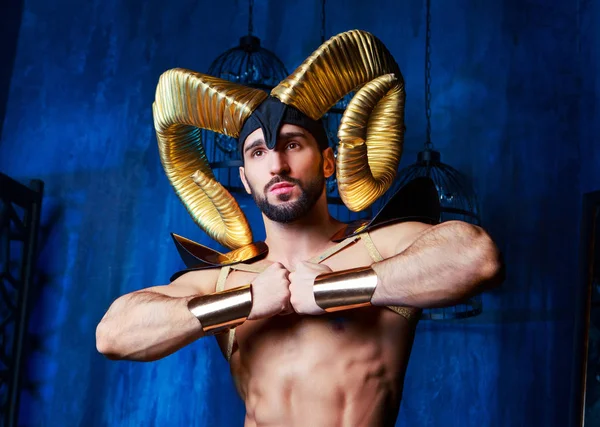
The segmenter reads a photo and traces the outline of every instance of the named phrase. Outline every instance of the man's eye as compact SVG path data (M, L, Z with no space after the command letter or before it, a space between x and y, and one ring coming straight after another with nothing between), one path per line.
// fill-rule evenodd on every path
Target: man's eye
M292 142L287 145L288 150L289 149L294 149L299 147L299 144L295 142Z
M252 153L252 157L258 157L262 156L263 152L263 150L257 150Z

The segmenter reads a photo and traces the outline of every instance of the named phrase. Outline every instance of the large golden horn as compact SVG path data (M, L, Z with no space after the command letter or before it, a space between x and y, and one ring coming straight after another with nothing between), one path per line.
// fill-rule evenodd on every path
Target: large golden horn
M360 211L371 205L378 198L392 185L402 151L404 128L402 120L398 120L398 113L403 115L404 93L393 74L388 74L377 78L363 86L350 101L342 118L338 134L339 140L337 162L337 171L338 191L343 202L351 211Z
M363 87L355 96L344 114L338 135L341 139L338 148L337 176L340 195L347 207L355 212L369 206L390 187L395 176L402 150L404 127L404 82L398 66L392 56L382 42L369 33L357 29L334 36L320 47L286 79L273 89L272 94L286 104L294 106L315 120L319 119L337 102L351 91ZM340 157L339 151L346 153Z
M183 69L172 69L161 75L156 91L156 97L153 107L154 123L158 141L161 162L169 179L177 194L198 225L210 236L224 246L233 249L252 243L252 234L246 218L236 201L222 185L218 183L212 171L201 141L201 129L207 129L237 138L244 122L252 112L267 96L265 92L243 86L224 80Z

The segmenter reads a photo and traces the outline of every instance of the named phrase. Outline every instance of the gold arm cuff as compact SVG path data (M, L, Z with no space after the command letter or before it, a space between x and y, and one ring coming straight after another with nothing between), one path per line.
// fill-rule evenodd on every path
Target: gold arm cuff
M241 324L247 319L252 307L252 299L251 284L212 294L200 296L194 298L188 302L188 308L193 315L199 320L205 335L215 335L226 331Z
M320 275L316 278L313 290L316 303L320 307L327 312L332 312L371 305L371 299L377 285L377 276L374 270L370 267L362 267Z

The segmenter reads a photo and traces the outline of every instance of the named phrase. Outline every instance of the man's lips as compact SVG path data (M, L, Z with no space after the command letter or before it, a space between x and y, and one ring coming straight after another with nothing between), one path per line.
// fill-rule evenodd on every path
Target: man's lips
M269 190L270 193L277 194L283 194L291 192L293 188L296 185L288 183L287 183L283 182L285 183L278 183L273 185Z

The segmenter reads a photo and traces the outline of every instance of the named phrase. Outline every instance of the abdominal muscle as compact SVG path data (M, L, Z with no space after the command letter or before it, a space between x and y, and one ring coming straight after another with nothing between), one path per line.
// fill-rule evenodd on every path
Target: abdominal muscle
M311 317L294 315L279 316L263 321L247 322L237 329L236 335L239 348L232 356L230 367L240 394L246 405L245 427L274 426L326 426L330 427L369 426L394 426L402 392L402 384L415 329L402 317L386 309L376 308L362 308L335 314Z

